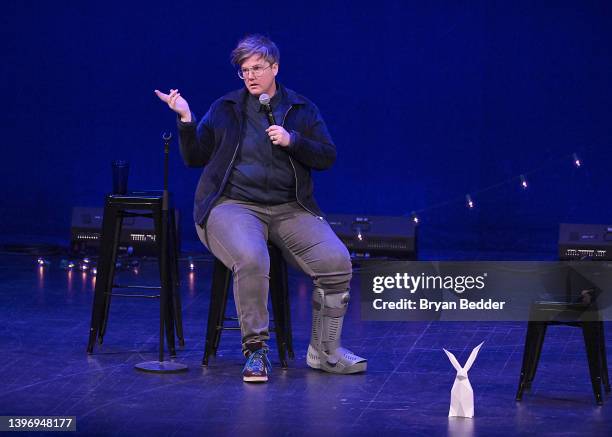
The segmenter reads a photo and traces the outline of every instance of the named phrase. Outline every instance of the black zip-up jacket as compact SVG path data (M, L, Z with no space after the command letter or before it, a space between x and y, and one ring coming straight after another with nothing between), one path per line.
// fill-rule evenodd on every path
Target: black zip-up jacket
M180 150L184 163L189 167L204 167L195 192L194 209L194 221L203 227L214 203L223 192L240 146L243 129L245 105L248 94L246 87L226 95L215 101L197 126L194 114L190 123L178 122ZM289 89L283 87L283 93L288 109L280 123L292 136L291 144L284 149L288 153L296 180L296 200L306 210L319 218L322 214L313 196L313 183L311 177L311 170L323 170L331 167L336 159L336 149L318 109L311 101Z

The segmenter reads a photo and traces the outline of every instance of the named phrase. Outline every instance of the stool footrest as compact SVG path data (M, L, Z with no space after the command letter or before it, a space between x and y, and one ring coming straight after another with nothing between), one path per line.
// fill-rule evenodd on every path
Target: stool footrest
M105 293L105 295L119 297L141 298L159 299L161 295L154 295L136 294L132 294L112 293Z
M118 288L137 289L152 289L161 290L161 286L154 286L134 285L127 285L115 284L114 283L113 288Z
M121 215L124 217L137 217L152 218L154 217L152 213L139 213L127 211L121 211Z

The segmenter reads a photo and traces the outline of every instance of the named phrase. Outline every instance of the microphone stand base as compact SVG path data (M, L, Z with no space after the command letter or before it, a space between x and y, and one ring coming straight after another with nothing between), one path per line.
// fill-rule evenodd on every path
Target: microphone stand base
M149 361L145 362L139 363L134 366L137 370L150 373L164 374L179 373L184 372L188 370L187 366L183 364L170 361Z

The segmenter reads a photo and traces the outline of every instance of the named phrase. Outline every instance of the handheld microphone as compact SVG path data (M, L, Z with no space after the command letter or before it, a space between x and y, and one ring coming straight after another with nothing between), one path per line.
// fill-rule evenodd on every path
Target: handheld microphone
M270 103L270 99L271 100L269 95L265 93L264 93L259 96L259 101L263 108L266 114L269 124L270 125L276 125L275 119L272 110Z

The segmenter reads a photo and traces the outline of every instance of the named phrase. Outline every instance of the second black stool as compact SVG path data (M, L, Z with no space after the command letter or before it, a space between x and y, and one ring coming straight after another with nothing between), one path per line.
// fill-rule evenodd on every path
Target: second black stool
M96 339L101 345L106 330L112 296L151 298L160 298L160 315L163 325L170 355L176 356L174 336L176 331L180 346L184 345L178 271L178 246L174 210L169 207L167 217L167 242L162 242L163 214L163 193L158 191L134 192L123 195L107 195L105 205L93 307L87 352L92 353ZM160 275L160 286L115 285L115 269L123 219L128 217L147 217L153 219L155 232L155 241L158 247L158 255ZM159 295L143 294L127 294L113 293L113 289L131 289L160 290ZM160 345L163 344L163 335L160 331ZM160 357L164 349L160 348Z
M293 359L295 355L293 350L288 285L287 265L279 249L272 244L268 244L270 260L270 296L273 312L273 329L269 330L275 332L276 340L280 362L283 368L288 368L287 357ZM221 261L215 259L211 289L211 294L208 318L205 348L202 364L207 367L210 355L216 355L221 335L222 329L240 330L240 326L225 326L223 322L236 319L229 319L225 317L226 306L232 273Z
M595 305L587 305L579 303L555 302L535 302L532 306L526 336L522 365L516 399L518 401L522 400L524 390L530 388L536 373L548 325L563 325L581 328L586 348L590 377L596 402L599 406L603 404L602 391L602 385L607 394L611 390L608 373L604 331L604 325L600 313Z

